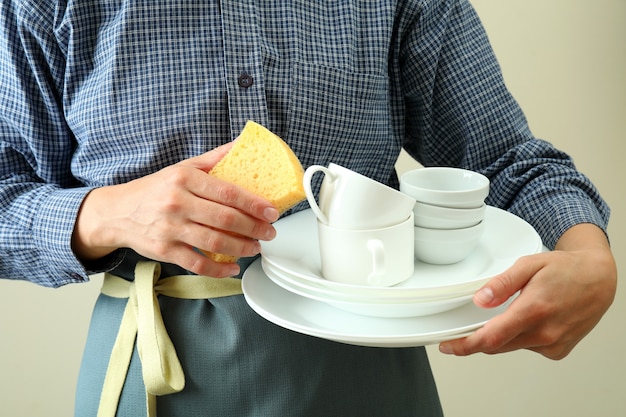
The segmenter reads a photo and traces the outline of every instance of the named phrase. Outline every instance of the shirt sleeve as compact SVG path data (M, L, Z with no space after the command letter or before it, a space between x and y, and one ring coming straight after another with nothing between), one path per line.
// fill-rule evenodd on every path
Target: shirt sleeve
M553 248L560 236L572 226L581 223L593 223L606 231L610 210L590 180L577 170L571 158L548 142L534 137L520 108L505 86L500 69L482 25L472 6L465 0L431 2L419 16L419 21L405 23L411 26L405 47L400 57L402 72L401 87L407 112L405 150L425 166L450 165L462 167L483 173L492 180L487 204L506 209L528 221L538 231L547 247Z
M0 278L28 280L41 285L54 287L88 279L87 272L71 250L71 238L77 213L84 197L90 191L71 175L72 156L76 144L63 118L61 94L63 83L63 56L53 37L52 19L56 16L53 9L36 13L4 4L0 8L0 90Z

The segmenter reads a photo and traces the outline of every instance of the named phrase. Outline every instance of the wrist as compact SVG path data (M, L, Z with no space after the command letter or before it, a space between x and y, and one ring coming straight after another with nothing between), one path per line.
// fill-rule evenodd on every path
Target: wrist
M602 229L594 224L588 223L582 223L576 225L565 231L556 243L555 250L563 250L568 251L586 249L605 249L610 251L609 243L606 235Z
M109 186L95 189L86 195L79 210L72 236L72 248L76 256L83 261L92 261L103 257L110 254L121 246L116 243L116 224L111 208L111 201L117 201L113 195L116 186Z
M579 257L585 257L593 260L596 269L594 273L599 276L603 276L612 277L612 281L616 281L617 271L616 263L607 237L604 231L599 227L590 223L583 223L574 226L566 231L557 242L555 249L559 251L578 252Z

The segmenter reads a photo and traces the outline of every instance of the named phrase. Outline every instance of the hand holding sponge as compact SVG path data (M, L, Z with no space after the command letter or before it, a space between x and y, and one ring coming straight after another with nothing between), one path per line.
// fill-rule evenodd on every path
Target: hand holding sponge
M306 198L303 186L303 169L297 157L288 145L279 137L264 127L252 121L248 121L230 151L210 170L209 174L221 179L238 185L264 198L274 205L281 214ZM217 262L234 262L238 259L234 256L204 252L208 256Z

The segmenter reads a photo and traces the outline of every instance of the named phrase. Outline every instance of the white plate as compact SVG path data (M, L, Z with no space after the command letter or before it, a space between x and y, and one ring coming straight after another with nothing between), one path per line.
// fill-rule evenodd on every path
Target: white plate
M262 268L271 279L273 275L278 274L283 282L287 283L293 288L297 288L314 293L326 298L341 301L350 301L374 303L407 303L426 302L444 300L471 295L475 292L466 291L447 293L440 296L431 296L427 297L417 296L409 296L397 297L381 296L376 292L370 293L348 292L335 290L324 285L318 285L296 277L270 263L263 257L261 257Z
M282 327L304 334L344 343L364 346L383 347L398 347L421 346L466 336L482 326L490 319L504 311L509 303L493 309L481 309L470 303L456 309L442 313L422 317L394 318L367 317L346 312L333 307L325 303L297 295L284 289L272 282L262 270L260 260L256 260L244 273L242 284L245 299L252 309L266 319Z
M488 206L485 213L485 229L479 244L469 257L458 263L450 265L432 265L416 260L414 273L409 279L393 287L372 287L353 285L330 281L322 278L317 233L316 217L311 210L302 211L275 222L277 237L269 242L262 242L262 255L267 263L287 273L290 277L315 286L323 286L338 293L348 293L388 300L397 300L407 298L437 298L466 295L474 292L491 277L509 268L519 257L540 252L542 248L541 239L532 226L519 217L500 209Z
M297 293L295 289L317 295L321 301L338 301L387 304L408 303L427 303L447 300L462 297L473 297L474 291L470 290L447 293L439 296L412 296L394 297L376 292L371 293L349 292L339 290L300 279L270 263L263 257L261 257L261 264L264 271L269 278L275 281L276 276L280 279L281 283L275 282L284 288Z
M262 268L264 272L274 283L287 290L293 293L304 297L323 302L345 311L366 316L394 318L424 316L439 313L457 308L471 301L473 295L471 294L459 297L448 298L441 300L412 301L404 302L371 302L366 300L360 301L349 301L335 298L313 290L301 287L270 265L263 265L262 261Z

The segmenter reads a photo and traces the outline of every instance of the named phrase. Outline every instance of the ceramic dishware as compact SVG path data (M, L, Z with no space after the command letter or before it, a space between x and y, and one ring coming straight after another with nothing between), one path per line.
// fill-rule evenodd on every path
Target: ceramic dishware
M438 343L444 340L465 337L482 326L490 319L505 311L514 298L499 306L487 309L480 308L469 302L459 308L432 315L402 318L369 317L342 311L327 303L300 296L278 286L263 273L258 259L244 273L242 284L243 293L248 305L261 316L273 323L296 332L354 345L391 348L415 346Z
M323 287L332 292L333 296L345 296L348 300L363 299L393 302L398 301L438 299L465 294L474 293L492 277L508 269L519 257L544 251L541 239L532 226L522 219L504 210L487 205L484 223L484 231L478 245L467 258L458 263L445 265L435 265L416 260L413 275L401 283L390 287L373 287L329 281L322 276L316 217L312 210L307 209L283 218L274 224L277 232L276 238L270 241L261 241L263 262L268 263L303 284L316 288Z
M476 225L481 222L484 218L486 210L486 205L484 204L479 207L466 209L449 207L437 206L420 202L416 202L414 209L414 222L415 226L436 229L447 229L466 228Z
M346 229L370 229L383 228L404 222L412 212L415 201L412 197L347 168L331 163L328 167L313 165L305 171L303 183L307 199L320 222L329 226ZM320 172L324 175L319 195L319 206L316 200L312 188L312 179L314 174Z
M317 220L322 277L331 281L368 286L391 286L399 283L407 279L414 273L414 232L413 215L411 211L410 216L404 221L389 227L361 230L347 229L330 226Z
M477 208L482 206L489 192L489 179L481 174L472 171L451 167L427 167L409 171L402 175L400 181L400 191L412 197L419 202L438 206L458 208Z
M349 299L342 297L329 296L323 289L319 290L301 285L282 271L267 264L262 264L263 272L277 285L295 294L308 298L327 303L343 310L362 315L374 317L413 317L434 314L456 308L472 300L473 292L457 296L453 296L440 299L416 300L395 300L387 302L382 302L373 298Z
M415 251L415 256L420 260L427 263L440 265L453 264L459 262L468 257L478 244L484 231L484 222L471 227L458 229L434 229L418 227L414 227Z

